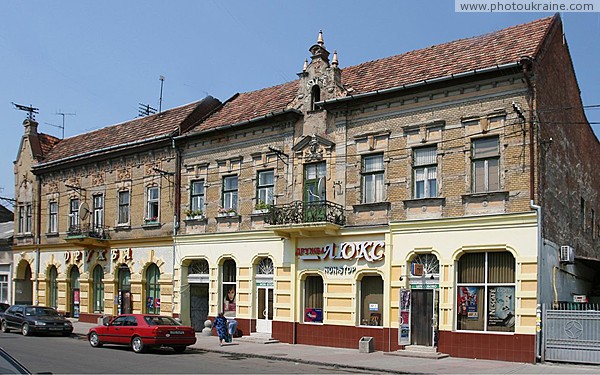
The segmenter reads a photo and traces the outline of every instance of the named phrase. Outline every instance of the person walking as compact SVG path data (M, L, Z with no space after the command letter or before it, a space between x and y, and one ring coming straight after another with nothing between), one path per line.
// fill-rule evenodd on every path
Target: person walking
M217 333L219 340L219 345L222 346L223 344L223 340L227 341L227 338L229 334L228 329L228 322L226 318L224 316L223 312L220 312L213 322L212 327L216 328Z

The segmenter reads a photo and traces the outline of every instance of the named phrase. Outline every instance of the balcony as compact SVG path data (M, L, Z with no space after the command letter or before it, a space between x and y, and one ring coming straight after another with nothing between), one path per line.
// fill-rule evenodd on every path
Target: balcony
M72 225L67 232L66 242L81 246L90 247L106 248L109 247L109 241L108 228L103 226L85 224L81 225Z
M265 223L269 224L269 229L273 230L278 235L285 237L289 237L293 235L302 236L338 235L341 227L345 225L346 220L343 206L332 202L324 201L307 202L299 201L295 201L288 204L282 205L271 206L265 217Z

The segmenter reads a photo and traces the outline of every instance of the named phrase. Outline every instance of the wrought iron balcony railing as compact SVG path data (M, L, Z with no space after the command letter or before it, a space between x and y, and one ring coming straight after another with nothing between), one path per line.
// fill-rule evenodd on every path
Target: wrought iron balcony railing
M343 206L332 202L324 201L307 202L299 201L295 201L288 204L271 206L265 218L266 223L272 225L298 224L324 222L336 224L341 226L345 225L346 220Z
M82 224L80 225L71 225L67 232L67 238L71 237L86 238L92 238L102 240L109 240L108 227L97 225Z

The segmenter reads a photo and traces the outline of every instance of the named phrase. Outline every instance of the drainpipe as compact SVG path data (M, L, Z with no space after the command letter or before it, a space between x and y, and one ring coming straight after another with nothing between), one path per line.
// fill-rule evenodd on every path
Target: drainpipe
M42 176L37 176L37 202L36 223L35 227L36 233L36 263L35 286L35 304L38 305L39 303L39 282L40 262L40 258L41 226L41 201L42 193L41 195L42 180Z
M537 295L538 301L536 309L536 357L538 361L541 360L541 304L539 303L541 298L541 265L543 265L542 259L543 239L541 229L542 231L542 215L541 206L535 205L533 200L531 200L530 205L531 209L535 210L537 214L537 284Z
M180 197L180 190L181 168L180 169L181 159L180 150L176 146L174 138L171 138L173 148L176 154L175 164L174 185L173 231L172 268L172 317L175 313L175 298L176 294L175 289L176 284L175 280L176 250L176 245L175 241L179 225ZM179 317L181 320L181 310L179 313Z

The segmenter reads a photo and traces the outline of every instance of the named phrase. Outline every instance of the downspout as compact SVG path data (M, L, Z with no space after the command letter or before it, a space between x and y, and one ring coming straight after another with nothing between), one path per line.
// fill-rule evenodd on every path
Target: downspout
M38 305L39 303L39 281L40 263L40 259L41 227L41 201L42 193L41 195L42 177L37 175L37 197L36 228L36 263L35 286L35 304Z
M542 311L540 302L541 296L541 265L545 264L542 260L543 239L542 234L542 213L541 206L535 205L533 200L530 200L530 208L536 211L537 221L537 294L538 302L536 308L536 358L539 362L541 359L541 340L542 342L541 333L541 311Z
M535 152L534 143L535 139L534 134L534 97L535 91L529 76L532 66L532 59L528 56L522 58L523 72L524 78L526 82L529 94L528 97L528 109L529 137L530 159L530 201L535 201Z
M176 254L176 240L179 224L180 201L181 201L180 193L181 177L181 167L180 169L181 159L180 150L176 146L174 138L171 138L172 143L172 147L174 150L176 155L175 162L174 187L174 197L173 220L173 232L172 265L172 316L175 316L175 299L176 293L175 289L176 285L175 276ZM179 311L179 318L181 318L181 311Z

